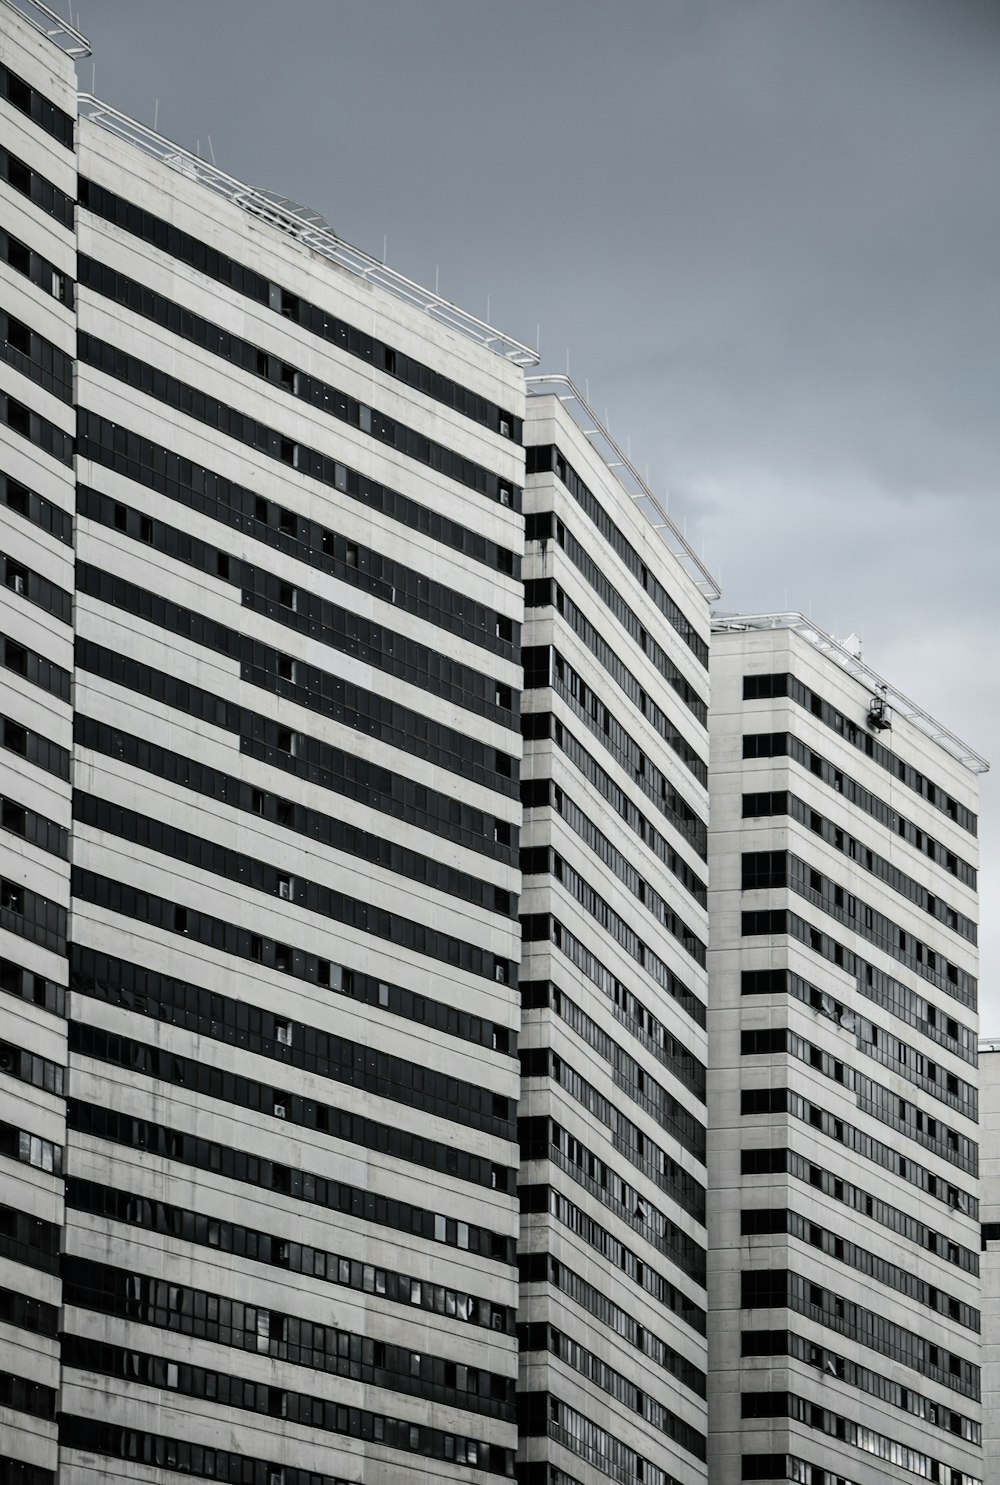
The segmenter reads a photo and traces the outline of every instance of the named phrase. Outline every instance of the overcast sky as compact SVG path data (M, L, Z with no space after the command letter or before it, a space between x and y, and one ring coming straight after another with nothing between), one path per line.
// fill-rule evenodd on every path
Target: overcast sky
M233 175L314 206L346 238L429 285L518 338L540 345L545 370L569 370L643 469L723 583L725 609L803 611L836 635L862 634L866 661L1000 767L1000 667L998 660L1000 525L1000 4L991 0L307 0L72 0L94 49L97 95L151 124L189 148L199 147ZM982 1029L1000 1035L1000 785L984 780ZM91 89L91 61L80 65L81 86Z

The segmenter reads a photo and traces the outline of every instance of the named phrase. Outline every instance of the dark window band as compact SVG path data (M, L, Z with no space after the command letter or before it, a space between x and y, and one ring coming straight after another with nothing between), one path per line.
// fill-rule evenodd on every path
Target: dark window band
M514 1335L516 1310L481 1298L392 1270L169 1204L73 1177L66 1182L66 1207L70 1210L80 1211L187 1243L208 1248L350 1290L375 1295L390 1302L444 1316L473 1326ZM0 1319L3 1315L4 1291L0 1290ZM53 1335L59 1310L48 1306L53 1312Z
M926 913L974 944L978 942L977 925L887 859L813 809L789 790L770 793L743 795L743 818L787 816L804 825L854 863Z
M28 117L44 131L70 150L74 149L74 117L54 104L42 93L4 65L0 63L0 96Z
M530 847L521 850L521 870L523 875L550 875L567 890L568 894L615 939L622 949L644 969L651 979L665 991L699 1027L706 1025L706 1006L662 959L649 948L634 930L558 852L546 847Z
M7 830L47 853L55 855L63 860L69 861L69 833L67 829L46 817L26 808L17 801L8 797L0 797L0 830Z
M244 515L242 499L236 508L203 499L199 506L201 512L342 581L358 591L368 593L509 660L520 662L520 624L492 609L362 544L309 520L262 496L253 496L252 513ZM215 547L85 485L77 485L77 508L79 513L244 590L251 595L264 594L270 603L280 603L289 585L270 573L270 556L262 553L263 566L242 560L224 548ZM188 509L193 503L178 499L178 503Z
M74 440L72 436L7 393L0 393L0 425L5 425L13 432L24 438L63 465L72 468L74 452Z
M0 148L0 180L4 181L16 191L26 197L43 212L72 233L74 227L74 201L45 177L30 167L22 160L5 149Z
M59 1225L32 1216L25 1212L0 1205L0 1255L17 1263L51 1274L57 1274L59 1270L60 1241L62 1229Z
M60 956L65 956L68 914L65 907L46 898L12 879L0 878L0 928L41 946Z
M234 482L86 409L77 407L77 451L80 457L114 470L118 474L218 520L311 564L325 567L322 552L324 528ZM414 530L480 564L520 580L521 556L432 509L336 461L330 461L331 481L339 491L366 508L380 512L407 529Z
M227 331L123 274L82 255L78 258L78 283L234 365L295 398L300 399L459 484L515 510L521 510L521 490L487 468L419 432L257 346Z
M38 607L64 624L72 624L72 594L5 553L0 552L0 583L34 606Z
M0 962L0 991L12 995L62 1018L66 1015L66 991L64 987L4 957Z
M0 228L0 260L16 271L71 310L75 307L74 282L45 258L8 232Z
M73 518L71 513L52 503L8 475L0 473L0 504L56 538L60 542L71 547L73 542Z
M62 1145L0 1120L0 1153L9 1159L60 1177L63 1172L64 1150ZM0 1043L0 1063L7 1058L8 1048Z
M617 1151L668 1196L703 1225L705 1221L705 1187L667 1155L653 1140L643 1134L619 1109L606 1099L562 1057L546 1047L522 1047L520 1054L522 1080L542 1078L562 1088L598 1122L611 1131L611 1139Z
M888 1357L952 1390L979 1401L980 1397L980 1368L924 1337L787 1270L753 1269L741 1273L741 1308L787 1308Z
M242 779L122 733L76 714L74 732L77 743L85 747L88 736L104 746L96 750L124 761L127 753L134 765L197 796L223 802L235 810L273 821L289 832L474 905L488 914L516 917L517 895L475 875L450 866L437 856L423 853L324 813L252 785Z
M51 1422L55 1417L57 1390L44 1385L4 1371L0 1371L0 1406Z
M64 782L68 782L70 777L70 752L29 727L6 716L0 715L0 746Z
M79 179L80 204L98 216L240 294L268 307L345 351L476 422L520 444L523 421L438 372L268 280L177 227L87 179Z
M703 1400L707 1394L706 1374L649 1330L645 1323L638 1322L610 1298L606 1291L587 1282L566 1265L544 1251L518 1254L519 1275L522 1286L532 1284L545 1284L557 1290L595 1319L648 1358Z
M521 917L522 939L524 943L544 941L552 943L589 980L610 1000L613 1014L655 1057L704 1103L705 1067L684 1042L672 1035L658 1018L567 929L557 919L546 914L533 914Z
M520 1435L530 1437L547 1436L605 1476L617 1482L641 1481L645 1485L681 1485L677 1478L629 1446L585 1415L570 1407L552 1393L520 1392L518 1396L518 1421Z
M656 920L703 969L706 963L706 946L654 887L637 870L631 858L620 852L568 794L550 778L537 776L521 782L521 801L524 808L552 807L594 855L604 862Z
M58 1333L60 1314L59 1306L35 1299L19 1291L0 1288L0 1321L16 1328L53 1339Z
M636 552L573 468L555 445L537 445L526 449L526 473L554 472L601 534L637 579L704 668L708 669L708 645Z
M399 1346L282 1311L227 1298L219 1294L69 1255L63 1262L63 1303L99 1313L119 1315L139 1323L333 1375L490 1417L513 1421L513 1379L472 1367L462 1367L463 1388L458 1386L455 1363L450 1364L450 1382L445 1358ZM102 1350L101 1341L69 1336L63 1339L62 1366L92 1371L86 1357ZM158 1388L167 1386L167 1361L140 1353L146 1365L146 1380ZM217 1401L223 1405L232 1400L220 1396Z
M106 572L79 562L76 567L78 592L240 663L241 679L360 730L379 735L386 733L397 747L399 733L424 737L428 761L449 760L443 765L513 796L518 791L516 758L385 697L310 664ZM495 713L510 725L510 714L484 705L478 713ZM433 677L428 677L427 690L434 695ZM493 777L503 778L503 784L493 785Z
M160 821L92 796L75 792L73 806L74 819L123 840L283 901L285 896L302 909L478 976L515 984L515 964L469 942L315 882L282 874L271 864L222 847ZM192 912L180 907L184 933Z
M295 732L262 715L129 658L78 636L75 648L76 670L95 674L159 703L240 736L241 752L335 794L360 801L374 809L454 841L511 866L517 861L517 827L375 763L304 733ZM112 755L141 767L144 754L137 750L133 759L127 734L77 715L78 744L103 750L107 737ZM438 762L436 749L414 732L403 739L406 751ZM368 715L352 713L339 719L359 730L369 730ZM449 758L454 772L462 772L462 760ZM101 743L83 740L98 737Z
M73 969L69 986L76 992L107 1004L116 1004L144 1016L190 1030L197 1036L234 1045L260 1056L366 1092L511 1141L516 1138L511 1099L483 1087L334 1034L302 1024L228 996L167 976L158 976L131 965L133 984L139 976L144 991L126 996L80 972L75 965L84 954L73 946ZM131 1053L145 1065L158 1062L154 1050L133 1041ZM215 1073L192 1063L192 1087L203 1083ZM115 1062L126 1053L90 1052ZM288 1098L282 1098L288 1119L301 1123L288 1108ZM268 1101L248 1105L272 1112ZM154 1075L172 1079L171 1071ZM328 1133L334 1128L327 1117Z
M977 816L950 796L941 786L937 785L875 738L867 728L848 719L838 710L790 673L770 673L743 677L743 699L788 697L901 782L947 816L973 837L977 835Z
M0 356L15 370L63 402L71 404L73 400L73 359L29 326L0 308Z
M550 1009L563 1020L580 1039L608 1064L615 1084L633 1101L647 1112L661 1128L704 1165L706 1154L706 1131L703 1123L663 1087L589 1017L557 986L547 981L528 981L519 980L522 1010ZM703 1079L687 1077L684 1084L704 1100Z
M127 1148L136 1149L237 1182L277 1193L286 1198L340 1212L354 1220L413 1234L426 1240L477 1253L493 1261L510 1266L515 1262L515 1240L499 1233L345 1183L321 1176L152 1122L129 1117L114 1110L67 1099L67 1128ZM0 1208L0 1252L2 1248L2 1212Z
M645 1257L641 1258L568 1198L551 1186L544 1184L525 1184L518 1187L522 1214L545 1213L572 1231L604 1258L621 1274L700 1335L706 1335L706 1316L704 1308L698 1305L648 1263Z

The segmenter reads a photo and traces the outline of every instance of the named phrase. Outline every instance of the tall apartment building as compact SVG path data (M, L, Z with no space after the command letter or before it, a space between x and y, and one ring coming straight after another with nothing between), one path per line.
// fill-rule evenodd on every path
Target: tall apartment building
M4 676L0 1296L0 1479L21 1485L162 1477L163 1470L265 1485L474 1480L513 1474L515 1447L519 886L523 363L531 353L349 248L313 216L244 187L92 100L76 104L70 55L6 5L2 11L3 386Z
M606 1478L655 1485L695 1485L706 1480L706 1120L708 637L711 581L636 485L631 494L617 472L628 468L620 449L602 458L591 411L563 377L532 381L526 419L523 833L520 1250L519 1479L526 1485L574 1485Z
M795 1480L811 1485L875 1485L917 1477L956 1485L982 1481L977 1120L976 909L978 757L799 615L717 620L712 638L711 967L709 1110L709 1472L714 1485L743 1480Z
M979 1053L981 1105L981 1298L983 1329L982 1355L983 1427L983 1475L988 1482L1000 1477L1000 1042L991 1038L980 1042Z

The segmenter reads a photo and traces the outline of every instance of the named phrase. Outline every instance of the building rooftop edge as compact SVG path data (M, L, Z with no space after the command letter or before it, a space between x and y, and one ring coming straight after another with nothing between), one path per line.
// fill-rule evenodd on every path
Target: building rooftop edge
M265 221L341 267L431 316L439 323L521 368L538 364L537 352L395 270L340 238L318 213L238 180L90 93L79 93L78 106L80 115L240 207L244 211Z
M69 21L59 15L41 0L3 0L7 7L19 15L75 61L81 60L91 55L91 48L88 39Z
M651 489L569 376L563 373L541 373L526 377L528 396L553 395L568 410L580 429L628 496L649 522L664 543L685 569L704 597L712 603L722 596L719 583L670 518L663 504Z
M822 653L826 654L846 671L872 690L881 692L894 711L898 712L971 772L978 775L989 771L989 762L887 681L862 660L860 653L855 653L823 630L802 613L785 613L760 614L713 614L712 632L740 632L770 630L792 630Z

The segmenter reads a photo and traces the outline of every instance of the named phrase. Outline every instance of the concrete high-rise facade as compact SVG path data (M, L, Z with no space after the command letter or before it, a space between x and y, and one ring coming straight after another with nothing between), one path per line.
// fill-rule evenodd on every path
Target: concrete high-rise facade
M978 758L910 703L890 692L859 659L797 615L717 620L712 638L711 967L709 1110L709 1469L715 1485L753 1479L805 1481L807 1485L869 1485L915 1475L950 1485L973 1485L982 1479L981 1438L976 974Z
M992 1038L981 1041L979 1049L981 1105L981 1301L983 1328L982 1364L983 1418L983 1475L988 1482L996 1479L1000 1470L1000 1042Z

